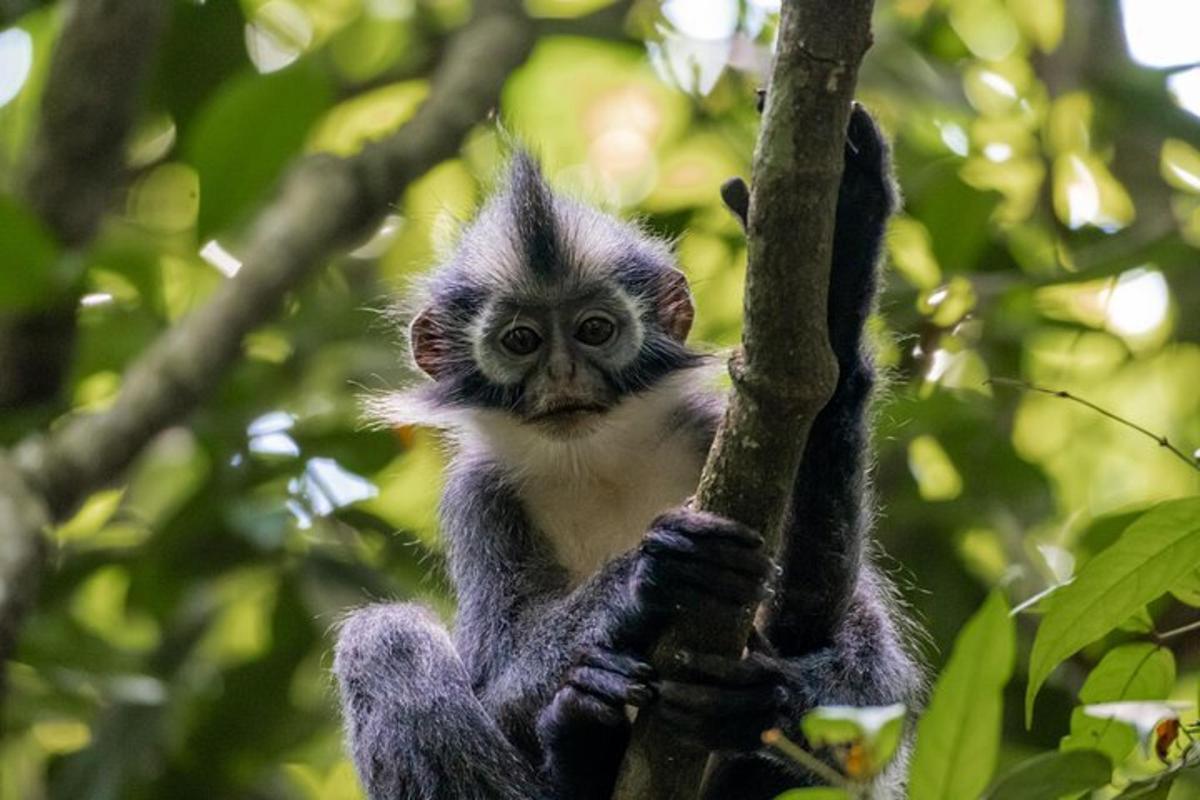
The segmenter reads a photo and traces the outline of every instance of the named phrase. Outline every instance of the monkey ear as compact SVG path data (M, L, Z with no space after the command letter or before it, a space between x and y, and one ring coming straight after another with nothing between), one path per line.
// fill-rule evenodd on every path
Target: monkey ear
M448 332L433 309L427 308L419 313L409 326L409 339L411 352L417 366L430 377L437 380L448 372L450 361L450 340Z
M681 271L672 269L665 276L661 282L658 290L657 305L660 324L672 337L681 343L685 341L690 331L694 318L694 307L690 290L686 277Z

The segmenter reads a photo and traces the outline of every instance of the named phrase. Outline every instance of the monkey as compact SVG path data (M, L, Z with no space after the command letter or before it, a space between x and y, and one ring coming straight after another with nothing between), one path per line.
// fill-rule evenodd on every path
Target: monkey
M913 704L921 692L921 674L891 582L875 565L868 545L873 508L868 475L869 404L876 377L863 327L875 304L885 223L897 204L888 147L871 116L856 103L850 117L836 215L827 323L840 374L832 397L814 421L794 485L780 554L766 553L760 532L688 505L726 402L713 381L713 358L686 343L695 316L690 289L666 241L551 189L532 155L517 150L504 183L464 230L454 251L413 293L408 332L410 356L427 381L374 399L372 413L390 422L422 422L445 430L453 449L439 512L458 609L452 633L417 604L370 604L347 615L338 632L334 661L349 749L370 800L602 800L611 796L630 734L630 714L654 704L679 736L719 755L705 782L704 798L767 798L817 780L797 765L764 749L759 736L770 727L793 731L804 713L819 705ZM743 658L681 652L670 674L657 674L647 655L675 614L703 596L707 602L759 608L755 633ZM736 180L721 192L744 226L750 193ZM881 778L879 796L900 796L903 763Z

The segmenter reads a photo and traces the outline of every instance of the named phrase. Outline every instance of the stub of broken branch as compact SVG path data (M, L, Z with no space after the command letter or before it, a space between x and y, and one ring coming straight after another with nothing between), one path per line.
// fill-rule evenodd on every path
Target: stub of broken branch
M871 41L870 24L873 0L788 0L783 4L778 45L755 156L747 235L749 250L742 348L730 402L701 478L695 505L761 530L770 549L778 550L782 521L811 424L834 390L838 373L826 330L828 285L837 197L843 163L843 148L859 65ZM693 800L699 795L708 755L675 739L650 706L637 720L614 798L618 800ZM671 654L682 648L735 656L743 653L755 612L749 607L732 619L715 619L711 609L691 608L661 642L652 660L668 672Z

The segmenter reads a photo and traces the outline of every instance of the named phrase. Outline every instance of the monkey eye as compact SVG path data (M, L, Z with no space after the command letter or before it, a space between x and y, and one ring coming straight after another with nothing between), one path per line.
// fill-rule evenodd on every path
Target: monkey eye
M542 338L533 328L526 326L516 326L504 333L501 337L500 341L503 347L511 353L520 356L528 355L536 351L542 342Z
M575 338L582 343L591 346L603 345L611 339L615 332L616 327L613 321L604 316L590 316L581 321L578 325L575 332Z

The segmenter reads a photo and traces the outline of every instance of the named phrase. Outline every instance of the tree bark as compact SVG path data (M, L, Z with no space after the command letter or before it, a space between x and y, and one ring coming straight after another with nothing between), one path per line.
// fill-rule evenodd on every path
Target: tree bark
M762 126L755 153L748 230L749 255L742 348L729 365L734 391L703 472L695 502L698 508L732 518L761 531L771 551L778 550L783 519L811 424L836 386L837 366L827 338L827 296L835 214L847 124L861 59L871 43L870 20L874 0L785 0ZM618 800L693 800L699 794L709 753L680 743L651 707L638 717L614 798ZM683 649L735 656L743 654L756 609L746 608L733 619L716 619L712 608L692 608L664 638L651 658L659 669L669 674L672 654Z

